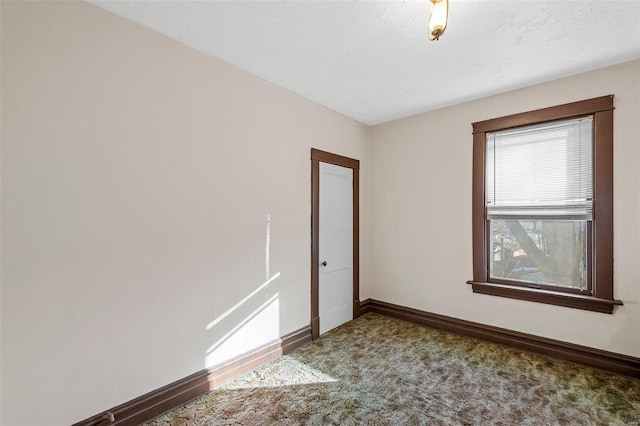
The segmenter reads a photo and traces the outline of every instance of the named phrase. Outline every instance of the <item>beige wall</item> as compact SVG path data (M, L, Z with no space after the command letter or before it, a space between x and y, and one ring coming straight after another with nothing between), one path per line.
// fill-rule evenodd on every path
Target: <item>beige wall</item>
M361 295L456 317L640 357L640 289L636 281L640 274L640 143L640 65L638 61L378 126L371 129L91 5L74 2L3 2L2 7L2 47L2 420L3 424L70 424L309 324L310 147L361 159ZM465 281L471 277L471 122L611 93L616 95L615 130L615 293L626 305L609 315L473 294ZM266 261L268 216L270 220L269 265ZM253 296L223 317L228 310L254 292Z
M372 128L372 222L373 236L372 275L372 298L459 318L634 356L640 356L640 287L637 282L640 275L640 142L640 61L636 61L388 123ZM614 133L614 220L615 240L614 295L626 304L610 315L472 293L465 281L472 278L471 210L472 122L609 94L615 94Z
M70 424L126 401L310 323L310 147L361 159L362 295L368 297L368 233L369 131L365 126L153 32L83 2L2 2L2 424ZM221 315L266 282L267 218L270 214L269 277L274 280L222 319Z

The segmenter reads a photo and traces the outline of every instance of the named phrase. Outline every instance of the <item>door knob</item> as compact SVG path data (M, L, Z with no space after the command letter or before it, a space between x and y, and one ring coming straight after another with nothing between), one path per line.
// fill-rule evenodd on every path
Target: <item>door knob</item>
M327 261L324 261L320 264L324 267L328 266L327 265Z

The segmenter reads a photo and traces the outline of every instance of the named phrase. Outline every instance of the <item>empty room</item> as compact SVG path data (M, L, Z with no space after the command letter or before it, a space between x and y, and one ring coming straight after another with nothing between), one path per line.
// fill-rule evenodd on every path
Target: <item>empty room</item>
M0 5L1 270L0 283L0 424L5 425L350 425L591 424L640 425L640 1L462 0L379 1L147 1L127 0L27 1L1 0Z

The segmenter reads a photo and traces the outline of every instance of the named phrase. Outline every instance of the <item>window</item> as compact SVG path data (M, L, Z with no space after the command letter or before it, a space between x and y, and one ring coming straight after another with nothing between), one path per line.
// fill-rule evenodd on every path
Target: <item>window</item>
M613 299L613 95L485 121L473 124L473 280L469 281L474 292L609 313L622 302Z

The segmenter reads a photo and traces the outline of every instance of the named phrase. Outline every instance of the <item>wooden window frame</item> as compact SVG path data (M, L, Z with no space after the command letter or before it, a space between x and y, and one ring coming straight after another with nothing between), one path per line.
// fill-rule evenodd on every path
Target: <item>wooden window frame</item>
M621 301L613 298L613 125L614 95L600 97L473 123L473 180L472 199L473 261L473 279L466 282L472 286L473 292L612 314L616 305L622 305ZM593 219L591 223L592 244L588 248L591 261L589 268L591 279L589 294L555 290L548 288L533 288L505 283L504 281L490 278L489 272L488 239L489 221L486 217L485 200L486 193L485 182L485 172L486 134L507 129L578 117L592 114L594 122L594 148L593 155L594 197Z

